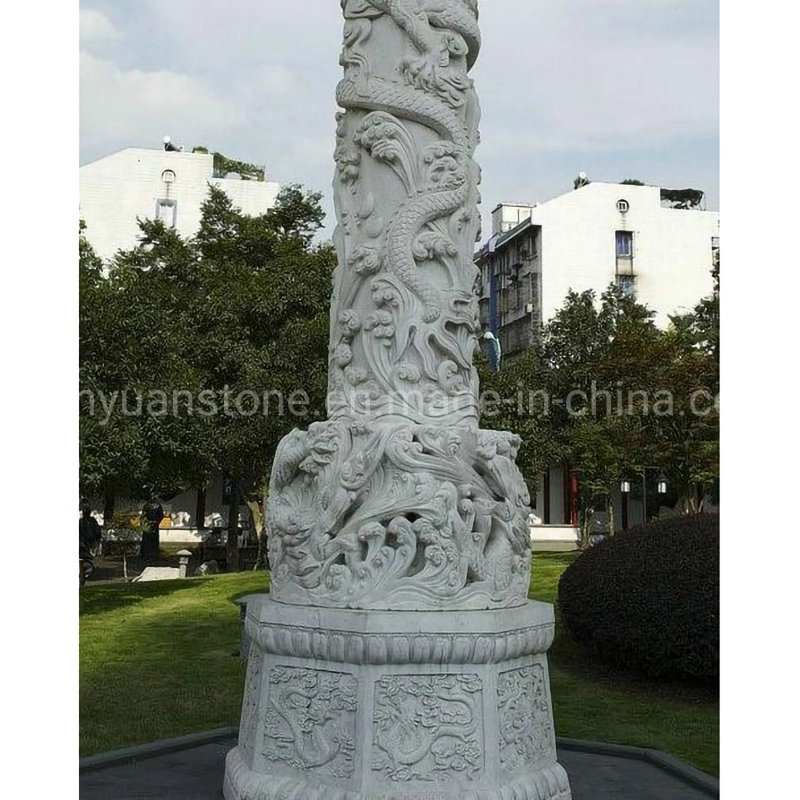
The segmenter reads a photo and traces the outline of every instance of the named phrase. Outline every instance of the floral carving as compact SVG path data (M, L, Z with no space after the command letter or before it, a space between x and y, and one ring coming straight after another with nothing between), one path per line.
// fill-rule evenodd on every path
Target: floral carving
M482 682L478 675L430 675L426 676L384 676L375 684L372 769L387 780L399 782L412 780L442 782L454 779L465 781L480 779L483 769L481 701Z
M352 776L354 770L355 732L355 714L357 707L357 681L352 675L325 671L278 666L271 670L269 676L269 697L265 715L264 756L272 765L344 778Z
M498 703L500 719L499 751L501 764L508 771L534 767L555 759L554 736L546 679L543 667L537 663L529 667L501 673L498 683Z

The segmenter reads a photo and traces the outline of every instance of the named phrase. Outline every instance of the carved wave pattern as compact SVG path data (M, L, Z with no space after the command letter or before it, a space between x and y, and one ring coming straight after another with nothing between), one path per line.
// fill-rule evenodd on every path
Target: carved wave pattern
M271 591L276 599L287 603L395 610L507 607L524 604L530 579L530 536L527 521L529 496L524 481L514 462L519 439L508 434L458 427L369 425L329 422L312 425L308 432L294 431L281 445L274 464L267 521L272 572Z
M479 104L469 72L481 47L475 0L343 0L345 27L341 62L345 74L337 89L338 113L334 193L338 224L335 239L338 256L331 310L328 421L288 435L276 453L269 493L268 528L273 595L285 603L373 609L484 609L522 605L528 593L530 562L528 493L515 461L520 439L509 434L478 430L478 379L472 363L479 329L473 249L479 232L478 196L479 170L472 157L478 142Z
M344 111L337 116L336 177L334 187L339 225L336 234L340 265L335 273L332 318L329 411L333 417L351 414L358 405L366 405L371 416L398 416L417 423L446 414L451 422L477 418L477 380L472 364L479 324L472 253L481 222L477 210L478 169L472 158L478 138L479 107L472 80L467 76L480 46L476 9L459 0L344 0L346 26L341 61L345 74L337 90L337 101ZM388 19L404 39L404 54L394 72L376 67L373 28ZM382 171L395 177L394 189L389 189Z

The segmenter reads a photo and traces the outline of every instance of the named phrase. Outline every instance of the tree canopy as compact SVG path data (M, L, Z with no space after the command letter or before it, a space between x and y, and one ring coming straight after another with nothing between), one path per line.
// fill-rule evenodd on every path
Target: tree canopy
M699 510L704 496L711 491L719 475L719 417L714 403L719 391L718 337L719 333L718 292L700 301L691 314L675 319L668 331L657 328L650 310L613 285L598 299L593 292L570 292L560 310L544 325L538 344L495 375L483 367L481 375L483 393L492 392L483 425L514 431L524 438L518 462L532 484L544 469L565 464L578 473L581 487L580 505L586 513L597 496L608 499L623 476L641 473L647 466L662 468L684 511ZM506 402L495 403L497 395Z
M324 219L318 195L292 185L282 190L273 209L260 216L244 216L221 189L210 187L197 235L185 239L160 221L140 220L140 244L133 250L118 253L106 268L80 233L80 479L82 492L97 494L110 491L133 497L168 496L203 484L214 471L221 470L232 479L236 496L232 508L262 486L279 440L296 425L304 425L323 415L327 376L328 313L335 254L330 244L314 245L310 241Z

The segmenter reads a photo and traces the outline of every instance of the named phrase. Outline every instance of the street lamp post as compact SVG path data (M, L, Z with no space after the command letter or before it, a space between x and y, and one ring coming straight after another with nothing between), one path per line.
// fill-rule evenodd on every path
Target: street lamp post
M627 477L623 477L620 483L620 488L622 504L622 526L623 530L627 530L629 526L629 512L628 501L631 488L631 482Z

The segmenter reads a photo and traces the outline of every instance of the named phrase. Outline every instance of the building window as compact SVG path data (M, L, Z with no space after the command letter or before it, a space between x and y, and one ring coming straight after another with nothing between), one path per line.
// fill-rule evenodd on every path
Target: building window
M719 236L715 236L713 237L712 238L712 249L718 250L720 247L720 238Z
M617 258L633 258L633 233L628 231L616 231L616 252Z
M177 205L176 201L168 199L159 199L156 203L156 219L163 221L168 228L176 228L176 217Z
M161 176L162 180L165 184L171 184L175 182L176 178L176 174L172 169L168 169L163 171Z
M618 275L616 279L617 285L621 290L624 296L631 296L635 295L636 287L635 276L629 275Z
M624 199L618 200L616 205L617 209L620 213L628 213L630 206L628 201Z

